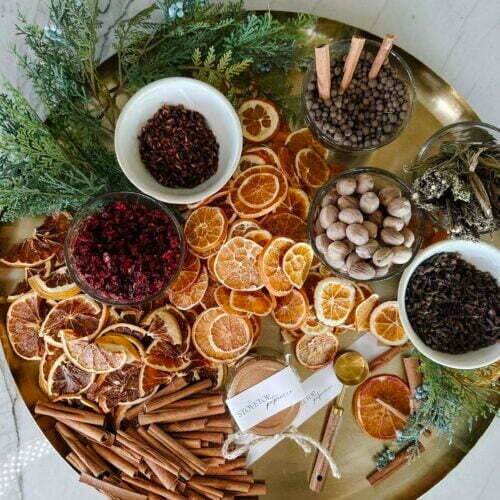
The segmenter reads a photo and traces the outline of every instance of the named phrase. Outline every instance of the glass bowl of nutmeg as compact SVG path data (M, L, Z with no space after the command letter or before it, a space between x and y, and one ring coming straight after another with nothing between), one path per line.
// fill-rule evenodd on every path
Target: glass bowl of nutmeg
M416 255L422 242L423 220L421 211L412 201L410 188L398 177L382 168L364 167L349 170L332 178L317 191L310 208L308 218L308 233L313 250L322 263L337 275L356 281L373 282L389 279L400 274Z

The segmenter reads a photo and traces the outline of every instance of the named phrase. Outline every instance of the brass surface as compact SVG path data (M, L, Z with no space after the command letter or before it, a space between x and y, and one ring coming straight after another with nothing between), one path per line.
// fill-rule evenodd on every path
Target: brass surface
M327 479L322 494L316 495L308 489L308 481L314 454L307 455L292 442L284 440L252 467L256 478L266 479L270 499L306 500L314 498L335 499L415 499L444 477L463 457L484 431L489 422L477 422L470 432L465 424L452 445L434 435L424 441L426 451L418 459L375 487L370 486L365 477L374 469L373 457L385 443L365 436L357 426L352 416L351 403L353 388L347 388L342 428L333 454L343 475L342 480ZM478 119L477 115L454 89L419 61L400 50L412 69L415 79L418 102L407 128L395 142L375 152L353 156L333 155L334 161L351 167L362 166L374 166L387 169L404 177L403 166L412 162L419 148L430 135L443 126L457 121ZM4 353L22 397L31 411L36 400L43 396L38 387L38 362L25 361L13 353L2 324L0 331ZM29 235L35 221L31 219L24 219L15 224L0 226L0 248ZM287 353L292 352L292 347L282 345L278 328L272 321L266 319L259 346ZM338 22L322 19L317 24L317 32L333 38L346 38L359 31ZM35 417L36 421L56 449L61 453L67 450L54 431L52 421L46 417ZM320 438L325 416L326 408L301 426L301 431L315 438ZM0 272L0 294L4 295L22 275L19 271L2 268ZM373 286L383 301L396 298L397 278ZM401 360L399 356L374 373L393 373L404 377ZM353 332L341 336L341 347L345 348L358 337ZM311 372L301 367L296 367L303 378L307 377ZM104 65L105 72L113 69L113 58ZM4 318L7 306L3 305L1 310Z
M337 377L345 386L355 386L361 384L368 377L369 371L368 362L360 353L353 351L348 351L337 357L334 364L334 370Z

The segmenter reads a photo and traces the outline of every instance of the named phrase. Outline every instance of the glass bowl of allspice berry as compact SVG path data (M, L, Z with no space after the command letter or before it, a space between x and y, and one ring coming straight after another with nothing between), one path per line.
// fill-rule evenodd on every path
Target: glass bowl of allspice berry
M375 77L370 77L370 73L381 44L372 40L366 40L347 89L342 85L343 81L345 62L351 45L351 40L341 40L330 45L330 72L331 80L329 99L322 99L319 94L315 62L313 60L305 75L302 90L302 104L305 118L314 135L329 149L346 153L371 152L392 142L404 131L412 114L416 97L414 78L408 65L398 53L391 50Z

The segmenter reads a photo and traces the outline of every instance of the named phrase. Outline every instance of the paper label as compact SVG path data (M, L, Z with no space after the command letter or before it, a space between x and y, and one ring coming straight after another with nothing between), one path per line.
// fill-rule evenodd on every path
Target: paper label
M299 402L304 398L305 394L300 381L293 371L290 367L286 367L277 373L226 401L227 406L241 431L245 431L285 409Z

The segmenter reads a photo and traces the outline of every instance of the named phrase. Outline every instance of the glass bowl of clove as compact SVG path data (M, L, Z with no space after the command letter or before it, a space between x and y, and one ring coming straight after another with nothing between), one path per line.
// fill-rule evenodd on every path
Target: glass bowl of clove
M318 56L313 60L304 77L302 91L302 105L306 121L315 136L329 149L346 153L371 152L394 141L405 129L412 114L416 97L414 80L410 68L401 56L391 49L392 42L388 45L371 40L364 40L353 36L353 40L341 40L330 45L325 58L327 62L322 64L323 71L317 67Z

